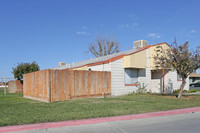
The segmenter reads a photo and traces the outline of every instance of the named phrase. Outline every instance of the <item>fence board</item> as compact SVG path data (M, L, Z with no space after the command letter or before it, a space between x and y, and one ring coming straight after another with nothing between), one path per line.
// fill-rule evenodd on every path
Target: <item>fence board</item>
M70 98L71 100L74 95L75 97L74 87L75 89L75 71L69 71L70 76L68 77L70 78L69 81L70 81L69 84L69 89L68 89L70 96Z
M43 70L27 74L25 74L23 79L24 81L23 87L24 89L23 88L24 97L38 100L43 101L49 102L48 99L49 101L48 91L49 87L47 85L49 82L50 81L46 79L49 79L48 70L49 72L48 68L47 70Z
M23 89L24 95L24 97L47 102L51 102L69 100L75 98L79 98L95 96L100 96L107 95L111 94L111 73L109 72L86 71L74 70L55 70L45 69L47 70L43 70L27 74L24 75L24 86L23 84L24 90Z
M8 81L8 92L11 93L22 93L23 91L23 85L21 81L20 80L16 80L14 81Z
M111 73L107 72L107 94L111 94Z

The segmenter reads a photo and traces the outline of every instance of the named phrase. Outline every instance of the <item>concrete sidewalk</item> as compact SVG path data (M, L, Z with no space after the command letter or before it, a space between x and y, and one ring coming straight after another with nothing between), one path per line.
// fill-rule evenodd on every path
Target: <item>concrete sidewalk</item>
M93 124L83 125L73 126L69 126L53 128L39 129L22 131L14 132L11 133L199 133L200 131L199 120L200 122L200 112L196 112L194 113L187 113L175 115L164 116L147 118L136 119L106 122Z
M66 128L67 127L73 126L84 125L100 123L105 123L119 121L133 120L138 119L151 118L163 116L176 115L189 113L191 114L195 112L198 112L200 115L200 107L195 107L197 108L190 108L175 110L166 111L147 113L143 114L139 114L120 116L110 117L100 118L88 119L80 120L76 120L60 122L41 123L37 124L30 124L26 125L12 126L0 127L0 133L6 132L10 132L25 131L30 130L28 131L29 133L31 129L32 130L34 131L40 129L38 130L45 129L57 129L62 127Z

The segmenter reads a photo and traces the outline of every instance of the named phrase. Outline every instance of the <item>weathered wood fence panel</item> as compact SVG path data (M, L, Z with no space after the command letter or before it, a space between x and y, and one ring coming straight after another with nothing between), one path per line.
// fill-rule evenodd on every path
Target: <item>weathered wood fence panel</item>
M61 101L68 100L76 98L82 98L86 97L99 96L110 95L111 93L111 73L109 72L88 71L66 70L54 70L46 69L48 70L44 70L31 73L27 74L24 75L24 97L42 101L49 102Z
M74 81L73 83L74 77L74 71L64 70L51 70L51 97L50 101L52 102L57 101L62 101L72 99L73 92L72 91L74 87Z
M14 80L16 81L8 81L8 92L11 93L22 93L23 91L23 86L22 81L18 80Z
M76 97L82 97L99 96L108 95L112 92L107 90L111 90L111 88L107 88L111 86L107 84L109 83L108 81L110 77L110 72L106 72L90 71L74 71L75 78L74 79L74 95L71 96Z
M24 81L23 86L24 90L23 88L24 97L26 98L29 98L42 101L49 102L50 94L50 71L52 70L47 69L45 70L43 70L26 74L23 77L23 81Z

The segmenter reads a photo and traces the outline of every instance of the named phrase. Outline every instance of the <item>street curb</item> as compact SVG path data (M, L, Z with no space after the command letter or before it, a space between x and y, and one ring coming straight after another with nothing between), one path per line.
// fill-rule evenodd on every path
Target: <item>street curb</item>
M194 108L190 108L174 110L165 111L146 113L142 114L138 114L119 116L109 117L97 118L78 120L74 120L58 122L41 123L35 124L30 124L24 125L10 126L0 127L0 133L11 132L21 131L28 130L39 129L54 128L68 126L74 126L92 124L99 123L116 121L127 120L137 119L146 118L157 117L161 116L174 115L186 113L196 112L200 111L200 107L196 107Z

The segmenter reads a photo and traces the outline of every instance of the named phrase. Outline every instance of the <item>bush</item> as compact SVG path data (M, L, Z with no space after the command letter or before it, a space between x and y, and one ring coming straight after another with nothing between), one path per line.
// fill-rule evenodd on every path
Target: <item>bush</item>
M136 83L140 85L137 85L138 90L137 88L136 93L141 94L146 92L147 91L146 88L148 86L143 83L141 86L141 83L137 82L139 83Z
M199 91L200 90L195 89L191 89L187 92L192 93Z
M173 91L174 94L177 94L181 91L178 89ZM187 90L183 90L183 93L187 93L188 91Z

